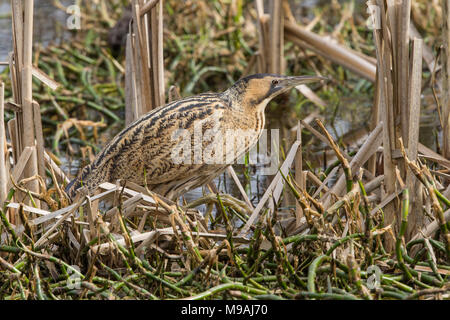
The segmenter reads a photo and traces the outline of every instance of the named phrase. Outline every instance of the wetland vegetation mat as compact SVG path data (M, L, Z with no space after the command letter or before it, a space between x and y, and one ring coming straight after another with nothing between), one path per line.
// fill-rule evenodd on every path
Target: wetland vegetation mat
M0 147L4 161L0 162L0 237L0 300L38 299L43 300L74 299L197 299L328 299L339 300L414 299L450 299L450 162L446 145L446 83L445 63L448 52L443 45L441 23L449 14L439 1L402 1L402 6L384 8L386 1L373 1L383 15L378 29L368 27L366 9L351 1L317 1L312 9L300 1L177 1L132 1L135 8L131 11L127 1L81 1L81 29L70 31L72 38L60 44L34 45L33 52L27 44L27 6L8 17L17 21L25 10L23 31L16 24L14 51L0 76L0 106L5 120L0 128ZM156 62L165 81L154 88L163 88L168 101L206 91L221 92L241 76L263 72L303 75L321 74L331 80L327 83L300 87L267 106L268 127L280 130L280 166L276 174L267 178L263 189L255 188L251 180L260 170L248 160L229 171L215 184L205 186L196 198L173 202L131 182L103 183L93 195L82 189L72 202L65 194L64 187L125 124L130 101L139 97L128 94L126 81L135 81L142 63L141 44L150 61ZM128 26L131 18L134 26L146 24L137 18L148 17L149 31L137 30L133 37L137 42L126 49ZM21 122L27 105L35 106L32 123ZM27 130L35 130L34 145L21 144ZM225 179L236 185L236 193L226 192ZM36 171L30 176L30 165L36 157ZM157 27L160 9L164 28ZM127 50L134 56L131 62L124 57ZM67 10L56 0L55 10ZM404 105L411 105L404 121ZM156 38L163 40L162 47L154 45ZM154 84L153 74L149 71L149 81ZM27 62L33 76L27 76Z

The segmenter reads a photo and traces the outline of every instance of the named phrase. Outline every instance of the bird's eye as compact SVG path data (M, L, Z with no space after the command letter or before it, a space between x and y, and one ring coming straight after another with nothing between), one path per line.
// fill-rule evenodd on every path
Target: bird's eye
M276 85L280 82L278 80L272 80L272 85Z

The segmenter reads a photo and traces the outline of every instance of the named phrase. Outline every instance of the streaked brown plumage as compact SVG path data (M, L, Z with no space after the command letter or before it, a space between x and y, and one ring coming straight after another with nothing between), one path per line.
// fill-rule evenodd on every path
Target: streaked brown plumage
M187 191L207 183L223 172L227 166L256 144L264 128L265 121L264 110L270 100L282 93L301 84L326 79L321 77L311 76L291 77L269 74L256 74L241 79L223 93L206 93L182 99L150 111L124 129L100 152L92 163L84 168L77 177L67 186L66 193L73 199L78 188L85 185L91 193L103 182L114 182L118 179L130 181L142 185L146 183L151 190L168 198L175 198ZM179 129L189 136L188 147L182 150L180 146L183 136L175 137ZM191 161L174 161L174 156L183 151L188 150ZM235 139L234 148L226 148L226 142ZM217 157L216 161L210 161L208 155ZM220 146L223 146L223 156L219 151ZM223 140L213 140L218 138L223 136ZM206 152L198 151L200 147ZM247 134L244 140L243 131Z

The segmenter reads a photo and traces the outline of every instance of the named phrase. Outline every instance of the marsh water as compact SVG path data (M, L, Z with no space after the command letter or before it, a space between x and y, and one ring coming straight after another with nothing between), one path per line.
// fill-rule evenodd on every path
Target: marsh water
M34 13L34 38L36 42L45 45L51 42L54 43L59 43L70 38L70 33L65 31L65 23L67 16L65 12L56 8L53 4L53 0L35 0ZM0 0L0 61L7 61L9 52L12 50L11 23L11 0ZM63 0L60 2L64 5L69 5L75 1Z
M363 97L361 101L355 101L355 97L342 97L338 112L332 110L328 112L336 112L330 131L335 137L352 136L356 139L363 137L367 132L367 125L370 115L371 98ZM44 46L53 43L57 44L70 39L71 34L63 30L67 17L66 13L54 7L51 0L35 0L34 19L34 41ZM11 29L10 0L0 0L0 62L8 62L8 54L12 50ZM270 180L267 176L261 175L261 168L257 166L249 168L245 176L243 166L237 166L236 169L241 180L246 180L248 189L252 199L259 198ZM423 112L420 136L421 142L430 147L435 147L435 138L434 129L438 124L438 119L435 112ZM305 10L309 16L314 14L313 8L321 0L291 0L294 16L305 16ZM229 176L223 174L216 182L221 190L237 195L239 192ZM80 163L76 158L69 163L68 159L62 158L63 168L68 174L70 169L72 177L78 171ZM189 192L186 196L187 201L197 198L202 195L202 188ZM283 117L272 112L270 116L274 122L278 124L277 117ZM61 0L62 5L71 5L74 1ZM358 2L359 10L365 10L364 5Z

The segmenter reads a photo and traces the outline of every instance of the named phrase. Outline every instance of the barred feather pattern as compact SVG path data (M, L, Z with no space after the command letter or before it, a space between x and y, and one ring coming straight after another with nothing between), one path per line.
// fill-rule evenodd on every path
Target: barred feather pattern
M259 112L243 107L242 94L249 81L240 81L224 93L207 93L179 100L153 110L132 123L107 144L91 164L85 167L74 180L70 182L65 191L73 199L81 186L86 186L90 194L103 182L115 183L119 179L142 185L148 184L149 189L165 197L173 199L190 190L207 183L222 173L230 164L256 144L263 130L265 121L263 107ZM179 128L190 134L190 161L177 162L173 160L174 150L179 149L180 139L174 139L175 133ZM220 136L228 138L220 141L224 151L221 161L207 164L203 153L195 154L197 148L207 149L214 145L214 139ZM212 139L197 138L194 131L200 127L203 136L207 134ZM227 147L230 138L238 140L232 148ZM245 131L245 138L241 135ZM210 154L215 155L213 149Z

